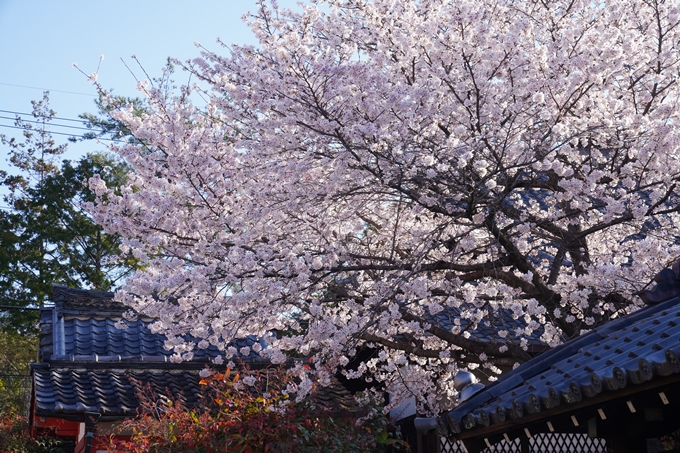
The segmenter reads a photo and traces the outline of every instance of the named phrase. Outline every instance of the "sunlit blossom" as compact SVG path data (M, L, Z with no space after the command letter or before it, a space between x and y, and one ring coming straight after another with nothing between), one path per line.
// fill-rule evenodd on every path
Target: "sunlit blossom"
M368 2L337 0L294 14L263 3L250 19L258 46L232 46L225 56L203 50L201 56L181 65L202 87L198 97L190 85L175 90L147 80L137 83L145 106L116 106L112 114L137 139L110 147L134 169L118 193L108 189L95 176L89 184L99 199L91 214L107 231L123 236L123 248L143 263L143 269L128 278L118 298L145 315L160 319L152 328L167 333L175 362L210 343L224 353L214 364L257 353L275 363L296 364L304 378L296 389L304 394L336 366L349 378L378 382L391 392L390 406L414 396L420 413L435 412L452 376L462 367L492 375L529 359L532 343L553 346L641 306L637 295L660 269L680 256L677 240L680 167L680 83L680 27L677 3L611 0L604 9L598 2L499 0L375 0ZM267 346L243 347L242 338L265 338ZM377 351L370 358L350 363L367 347ZM496 333L490 341L480 340L480 331ZM197 332L196 344L185 339L186 332Z

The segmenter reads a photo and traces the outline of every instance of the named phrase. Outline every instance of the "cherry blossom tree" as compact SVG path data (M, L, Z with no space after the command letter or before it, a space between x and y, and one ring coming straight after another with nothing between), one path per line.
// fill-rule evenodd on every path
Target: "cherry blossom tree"
M201 51L201 56L182 65L199 84L183 86L173 94L157 84L139 82L149 107L140 117L131 106L113 113L139 141L111 148L135 168L128 185L116 196L97 178L90 182L102 199L93 209L107 231L125 236L125 248L146 264L117 296L137 311L159 318L155 328L167 332L178 359L190 357L192 349L225 344L230 338L252 334L271 337L265 353L276 362L292 354L313 358L320 380L337 367L345 366L363 346L375 349L373 357L345 370L347 376L381 381L395 396L393 403L415 395L422 411L436 411L453 396L452 374L465 366L489 373L529 358L529 338L537 333L549 347L641 306L638 293L650 285L655 274L680 256L678 239L680 118L678 89L680 10L676 1L646 0L457 0L318 0L296 12L263 1L249 20L259 46L223 46L223 52ZM483 326L498 333L483 340L476 333ZM185 332L204 340L195 345L181 339ZM440 314L453 314L451 324L437 322ZM520 322L507 325L507 314ZM225 360L235 352L225 348Z

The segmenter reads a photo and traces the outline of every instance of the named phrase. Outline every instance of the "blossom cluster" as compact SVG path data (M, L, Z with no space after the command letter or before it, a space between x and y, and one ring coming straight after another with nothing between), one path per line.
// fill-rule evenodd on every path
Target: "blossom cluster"
M461 368L474 368L491 376L528 358L536 341L550 347L640 306L635 294L649 284L653 275L680 255L677 237L680 130L678 72L680 11L676 2L561 0L538 2L523 0L321 0L298 11L282 10L263 1L249 20L260 46L225 46L223 54L203 50L200 57L180 64L204 85L182 87L174 94L152 83L139 84L148 104L142 113L131 105L112 113L135 135L135 143L111 146L134 170L126 187L113 194L96 178L90 182L102 201L91 209L100 225L125 237L125 248L144 264L117 296L135 310L158 319L156 328L167 333L179 359L188 358L195 345L182 340L185 333L224 350L233 337L270 335L269 347L261 352L279 364L291 353L311 357L318 368L341 366L347 376L377 382L392 391L394 404L414 394L422 411L436 411L456 401L450 378ZM377 351L356 365L349 363L361 350ZM478 334L483 330L496 332L492 339Z

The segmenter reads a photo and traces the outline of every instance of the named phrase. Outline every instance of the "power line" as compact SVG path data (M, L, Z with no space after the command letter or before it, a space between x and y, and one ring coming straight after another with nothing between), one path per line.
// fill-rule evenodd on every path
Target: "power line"
M58 127L83 130L95 133L99 132L106 133L104 130L97 130L84 127L72 126L54 123L49 123L49 127ZM81 119L76 119L53 116L52 119L63 121L76 122L82 124L87 120ZM5 113L9 113L21 116L34 116L30 113L20 112L0 109L0 112ZM71 134L48 131L52 134L61 135L72 137L76 137L76 134ZM26 120L20 117L20 121L39 124L47 124L40 121L30 120ZM110 141L115 143L119 143L123 140L104 138L97 138L100 140ZM20 127L0 124L1 127L26 130ZM10 119L15 120L15 118L0 116L0 119Z
M22 122L28 123L41 124L46 125L50 127L60 127L74 129L87 130L91 131L94 129L83 127L73 126L60 124L56 123L39 121L33 120L26 120L22 118L19 120ZM16 118L4 116L0 116L0 119L5 119L12 120Z
M48 131L49 134L60 135L71 137L75 137L78 135L76 134L71 134L52 131ZM24 131L27 130L21 127L20 127L8 125L4 125L0 124L0 127L10 128ZM118 143L122 141L120 140L110 139L106 138L96 138L99 140L110 141L116 143Z
M5 113L9 113L17 115L29 116L29 117L34 115L31 113L25 113L7 110L0 110L0 112ZM52 118L54 119L68 121L82 123L85 121L81 119L74 119L61 117L53 116Z
M49 123L50 127L54 126L58 127L75 129L86 130L92 132L98 132L97 130L84 127L73 126L65 125L54 123ZM76 119L61 117L53 116L52 119L64 121L76 122L82 124L87 120L81 119ZM29 113L6 110L0 109L0 112L5 113L9 113L21 116L26 116L30 117L34 114ZM40 121L28 120L20 118L21 121L26 122L40 124L45 124ZM0 119L9 119L14 120L17 118L13 118L4 116L0 116ZM120 140L104 139L116 142ZM107 131L101 130L102 133ZM59 134L62 135L69 135L67 134ZM53 133L58 134L57 131ZM7 127L12 127L10 126L4 126Z
M66 128L84 130L93 131L97 131L91 128L74 126L58 124L59 123L54 123L48 122L50 123L40 121L20 119L21 122L31 123L38 124L43 124L50 127L61 127ZM15 118L4 116L0 116L0 119L7 119L11 120Z
M91 94L76 92L61 90L43 88L23 85L7 83L0 82L0 85L4 85L9 86L25 88L53 92L57 92L85 96L94 97L98 97L96 96Z
M16 129L24 131L26 130L25 128L14 126L8 125L4 125L0 124L0 128L1 127ZM75 134L71 134L56 132L49 132L49 133L57 135L63 135L72 137L76 135Z

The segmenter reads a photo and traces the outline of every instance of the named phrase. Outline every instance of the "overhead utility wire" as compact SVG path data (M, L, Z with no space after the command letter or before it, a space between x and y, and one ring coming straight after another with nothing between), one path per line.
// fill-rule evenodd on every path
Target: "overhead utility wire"
M54 123L50 123L49 127L58 127L76 129L89 131L95 133L99 131L93 129L59 124ZM16 115L33 116L32 114L28 113L0 109L0 112L14 114ZM82 124L86 120L78 120L70 118L58 117L54 116L53 119L65 121L77 122ZM70 136L74 136L77 134L70 134L50 131L51 134ZM26 122L39 124L43 124L43 122L32 120L26 120L21 118L21 121ZM24 129L16 126L6 125L0 125L2 127L17 129ZM105 140L115 142L120 142L120 140L102 138L98 138L101 140ZM17 119L10 117L0 116L0 119Z
M0 112L5 113L9 113L22 116L21 115L30 117L34 115L31 113L25 113L7 110L1 110L0 108ZM52 118L54 119L68 121L82 123L86 120L80 119L76 119L68 118L53 116Z
M84 93L61 90L43 88L23 85L7 83L0 82L0 85L11 86L25 88L41 90L43 91L56 92L71 94L79 95L84 96L97 97L97 95L90 94Z
M31 123L38 124L43 124L50 127L59 127L66 128L84 130L93 131L97 132L91 128L74 126L58 124L59 123L48 123L41 121L30 120L20 119L21 122ZM0 119L7 119L11 120L16 118L4 116L0 116Z
M50 134L67 136L72 137L76 137L77 135L78 134L74 134L62 133L53 131L49 131ZM0 127L10 128L14 129L23 130L25 131L26 129L20 127L0 124ZM121 142L121 140L117 140L105 138L97 138L98 140L102 140L114 142L116 143Z

